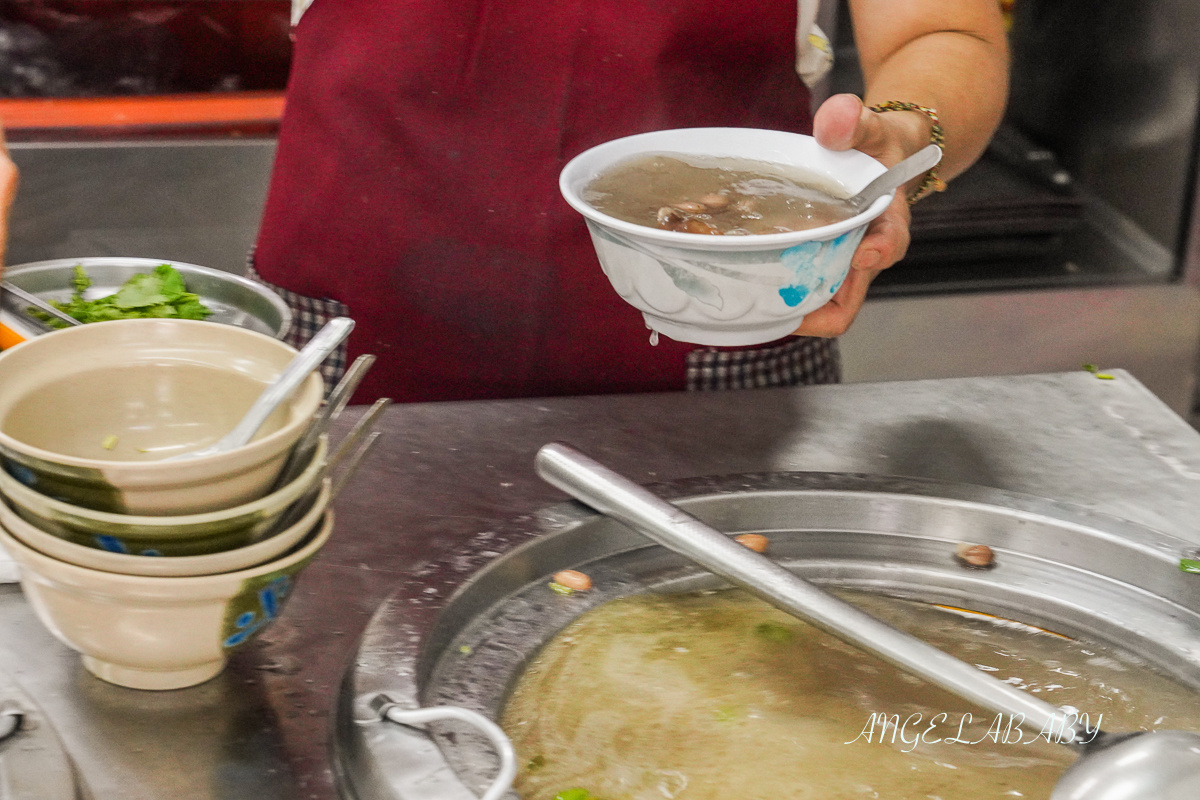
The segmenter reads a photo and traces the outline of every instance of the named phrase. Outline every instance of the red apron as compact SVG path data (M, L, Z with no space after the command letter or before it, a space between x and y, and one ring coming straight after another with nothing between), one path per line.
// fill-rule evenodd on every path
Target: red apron
M358 399L387 395L401 402L683 389L685 354L694 347L665 339L653 348L640 314L616 295L600 269L582 219L558 195L557 174L571 156L606 140L648 130L696 126L743 126L809 131L808 93L794 72L796 0L726 3L709 0L408 0L316 0L297 26L293 65L273 176L255 255L255 266L264 279L303 295L345 302L357 324L350 352L379 355Z

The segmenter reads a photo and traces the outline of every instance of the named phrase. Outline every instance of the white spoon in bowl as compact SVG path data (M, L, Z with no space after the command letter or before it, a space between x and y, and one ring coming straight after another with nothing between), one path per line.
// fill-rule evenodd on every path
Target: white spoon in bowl
M867 208L878 198L896 189L937 165L942 158L942 149L936 145L930 144L899 162L871 181L858 193L844 201L855 209L860 210Z
M351 332L355 323L351 318L338 317L331 320L305 345L272 383L267 386L239 423L227 434L215 443L201 449L169 457L167 461L199 458L227 451L245 445L280 404L287 399Z

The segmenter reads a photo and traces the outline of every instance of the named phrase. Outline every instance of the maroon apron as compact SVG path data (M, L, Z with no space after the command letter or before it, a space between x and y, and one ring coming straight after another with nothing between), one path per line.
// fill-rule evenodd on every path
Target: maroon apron
M710 0L408 0L316 0L297 26L291 77L275 167L253 263L264 279L301 295L340 301L357 322L350 352L378 355L358 399L386 395L402 402L683 389L685 354L696 348L667 339L652 347L641 314L618 297L600 269L582 219L558 194L557 176L567 160L595 144L637 132L688 126L742 126L809 131L808 93L794 72L796 0L727 3Z

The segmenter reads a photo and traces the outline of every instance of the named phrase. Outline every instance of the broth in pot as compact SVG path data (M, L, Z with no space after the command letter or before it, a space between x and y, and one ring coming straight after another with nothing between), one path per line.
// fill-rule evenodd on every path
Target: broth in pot
M1045 800L1075 754L1056 740L1062 730L1033 730L1019 720L979 709L736 589L673 595L645 594L614 600L580 617L544 647L518 680L501 718L523 765L515 785L523 800L552 800L562 793L570 800L960 800ZM1084 715L1089 728L1128 731L1158 728L1200 730L1200 710L1195 691L1154 673L1136 657L1011 621L960 610L857 593L838 593L868 612L1071 713Z

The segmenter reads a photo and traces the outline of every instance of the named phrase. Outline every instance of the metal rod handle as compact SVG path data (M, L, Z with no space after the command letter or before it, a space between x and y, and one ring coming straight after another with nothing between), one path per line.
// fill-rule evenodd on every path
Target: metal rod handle
M553 442L542 447L535 456L535 469L543 479L579 500L788 613L801 618L843 640L982 707L1004 714L1022 714L1029 725L1045 730L1062 725L1064 734L1074 731L1073 742L1084 739L1080 728L1067 725L1068 717L1052 705L1000 681L909 634L893 628L747 548L638 485L566 445Z

